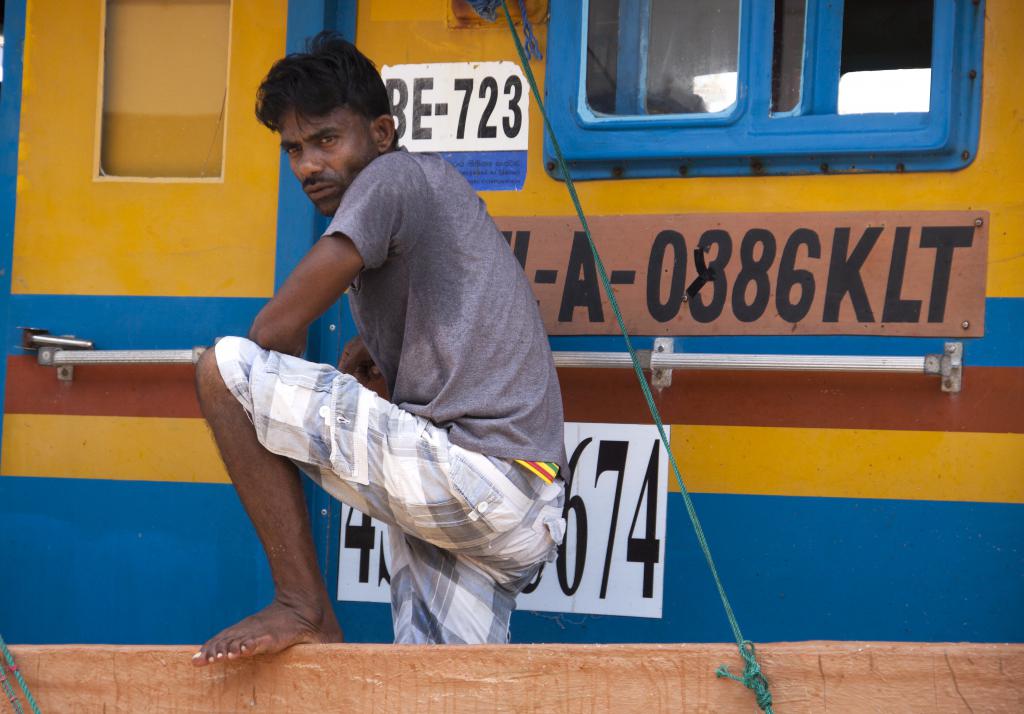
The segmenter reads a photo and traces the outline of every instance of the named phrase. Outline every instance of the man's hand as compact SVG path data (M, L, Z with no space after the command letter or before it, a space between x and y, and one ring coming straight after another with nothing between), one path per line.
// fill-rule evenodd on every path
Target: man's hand
M338 366L339 370L352 376L364 387L375 392L384 399L389 399L386 381L379 369L372 359L361 337L357 335L348 342L342 353Z

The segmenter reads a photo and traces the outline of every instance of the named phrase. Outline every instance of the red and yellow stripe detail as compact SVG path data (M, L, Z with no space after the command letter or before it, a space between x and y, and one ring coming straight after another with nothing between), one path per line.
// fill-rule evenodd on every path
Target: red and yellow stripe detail
M969 367L965 372L966 389L959 395L942 394L933 378L922 375L816 375L695 372L681 371L672 386L703 407L697 411L669 392L656 396L672 432L671 446L691 493L1024 503L1024 412L1018 407L1024 383L1024 367ZM9 356L0 476L90 478L118 480L229 483L196 401L192 367L187 365L84 366L76 370L73 384L58 381L52 369L38 365L32 356ZM632 374L614 375L579 369L560 372L568 422L651 423ZM549 484L558 472L557 465L521 459L518 464ZM601 391L592 388L598 376L603 380ZM677 490L674 477L669 476L669 490Z
M549 484L553 483L554 478L558 475L559 466L553 462L532 461L524 460L516 460L514 461L527 469Z

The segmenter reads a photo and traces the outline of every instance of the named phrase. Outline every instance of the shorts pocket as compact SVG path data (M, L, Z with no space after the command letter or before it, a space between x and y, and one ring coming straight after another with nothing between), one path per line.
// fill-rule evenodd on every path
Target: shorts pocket
M329 457L332 470L342 478L360 485L368 485L370 481L369 470L369 425L376 395L360 387L353 378L344 375L334 379L331 393L330 408L326 410L325 417L329 433L330 451Z
M285 384L319 392L330 392L338 371L328 365L309 362L305 360L273 351L268 351L264 371L269 374L275 375L277 379Z
M453 489L471 508L470 519L483 522L495 533L504 533L519 525L525 517L532 503L529 499L517 491L502 472L485 456L453 446L450 452L451 461L450 478Z

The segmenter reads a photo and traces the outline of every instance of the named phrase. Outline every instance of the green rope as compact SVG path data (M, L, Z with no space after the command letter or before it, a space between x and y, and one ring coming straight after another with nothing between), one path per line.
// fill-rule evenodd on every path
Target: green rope
M20 686L25 698L34 714L41 714L39 707L33 697L29 688L15 662L12 654L1 636L0 637L0 647L7 667L14 676ZM22 708L15 698L10 699L17 712L21 714Z
M688 491L685 486L675 457L670 447L663 423L627 330L603 263L599 255L567 165L546 111L528 59L509 12L506 0L501 0L505 16L534 97L538 105L562 175L585 234L606 294L631 358L633 367L648 406L668 455L671 466L684 500L685 506L717 589L741 656L746 663L742 677L735 677L723 666L717 671L718 675L739 681L754 692L759 706L767 714L772 714L772 699L767 680L762 673L755 657L753 644L744 639L716 568L705 536Z

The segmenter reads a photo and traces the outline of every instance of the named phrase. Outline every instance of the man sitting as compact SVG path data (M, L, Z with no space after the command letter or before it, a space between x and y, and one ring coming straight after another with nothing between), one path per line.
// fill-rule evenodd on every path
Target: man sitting
M324 32L313 40L307 53L288 55L273 66L257 93L257 117L279 135L294 174L320 213L334 217L327 229L256 318L247 338L227 337L203 355L196 369L199 399L230 476L266 551L276 591L271 605L211 638L192 659L195 664L278 651L297 643L342 641L342 633L318 567L298 467L335 497L390 526L391 596L396 643L505 643L516 596L554 554L564 532L559 464L564 464L562 403L557 377L535 298L524 274L479 197L456 170L437 155L401 151L383 82L372 63L345 40ZM346 349L340 370L302 360L308 327L347 290L359 336ZM390 402L365 387L374 374L383 376Z

